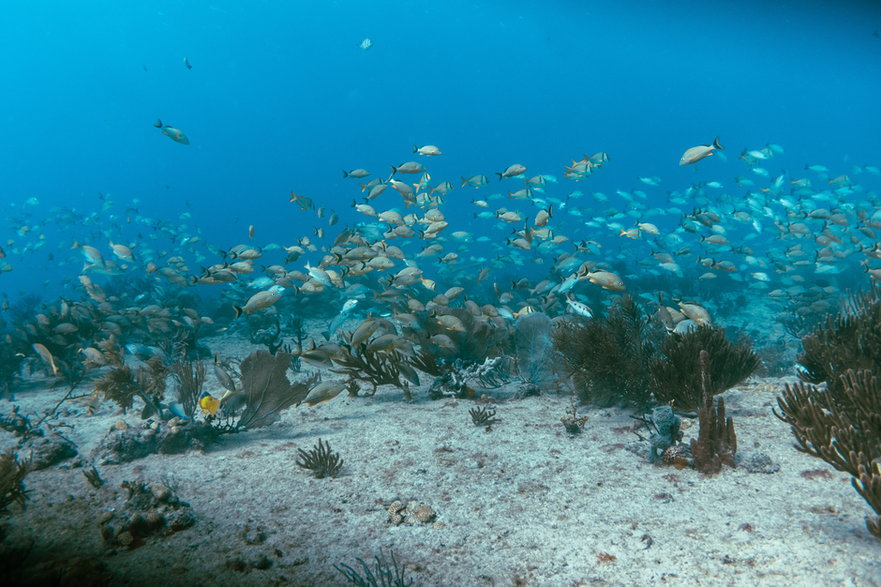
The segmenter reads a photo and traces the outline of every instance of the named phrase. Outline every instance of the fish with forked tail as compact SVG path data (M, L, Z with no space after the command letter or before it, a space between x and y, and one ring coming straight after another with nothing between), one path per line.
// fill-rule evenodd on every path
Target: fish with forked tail
M160 129L161 133L178 143L186 145L190 144L188 138L183 131L165 124L158 118L157 121L153 126Z
M711 145L701 145L689 148L684 153L680 159L679 165L681 166L693 164L709 156L713 155L716 150L722 150L725 148L720 144L718 136L716 137Z

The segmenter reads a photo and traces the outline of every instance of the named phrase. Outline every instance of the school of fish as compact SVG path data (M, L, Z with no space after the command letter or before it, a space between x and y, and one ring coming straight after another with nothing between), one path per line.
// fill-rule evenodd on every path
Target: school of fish
M22 325L4 317L6 337L37 341L44 334L59 344L77 345L84 358L100 364L99 340L110 335L125 340L127 329L139 328L171 333L181 328L235 329L256 313L285 313L324 318L323 335L332 341L348 319L370 327L350 334L371 344L413 350L400 331L415 323L414 314L430 310L445 330L462 331L462 323L444 309L457 306L467 307L477 319L505 325L531 312L589 320L625 291L639 298L673 332L708 323L740 327L761 346L781 336L780 316L807 318L835 310L844 294L881 278L881 201L861 181L876 181L881 169L871 165L855 166L840 174L816 163L794 173L771 173L772 160L784 152L778 145L742 149L734 178L665 188L660 177L636 177L639 187L604 193L589 190L589 177L612 164L606 152L585 155L556 170L536 171L521 161L486 174L434 179L427 166L444 152L435 145L412 146L413 160L389 163L389 174L376 174L356 166L343 171L344 181L351 182L351 211L332 211L325 203L292 191L289 200L281 196L275 206L292 208L313 226L311 232L286 241L255 244L255 226L243 227L248 242L209 243L188 211L175 220L146 218L134 207L118 207L111 197L100 195L100 208L92 213L56 208L46 215L36 199L8 208L9 237L0 248L0 274L16 270L16 260L43 254L68 275L62 297L42 302L52 316ZM678 165L719 165L719 138L685 150ZM57 247L44 234L60 226L78 226L77 237ZM30 342L35 357L56 374L58 368L51 352L42 343ZM188 145L186 134L159 121L154 125L175 142ZM301 356L307 362L327 365L330 359L315 345ZM305 401L310 405L341 390L327 384ZM3 311L16 301L3 291ZM436 335L431 344L448 345L448 337Z

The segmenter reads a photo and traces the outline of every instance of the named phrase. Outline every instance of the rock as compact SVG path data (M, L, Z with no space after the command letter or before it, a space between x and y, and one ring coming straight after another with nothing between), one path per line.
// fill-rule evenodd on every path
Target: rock
M427 524L434 522L437 516L436 512L429 506L416 502L412 502L408 504L400 501L394 501L387 510L389 523L399 525L403 523L414 524L418 523Z
M403 523L405 517L400 513L405 509L406 505L399 501L396 501L391 504L387 510L388 516L388 522L397 525Z
M134 541L134 537L132 533L128 531L123 531L116 535L115 540L120 546L127 547L131 546Z
M779 471L780 465L773 462L769 456L763 453L755 452L748 452L746 453L738 453L738 457L737 466L742 468L751 473L773 474Z
M173 490L165 485L155 484L149 486L142 482L127 482L122 483L121 487L127 491L126 501L123 507L105 513L100 517L101 533L108 545L125 547L131 549L143 545L146 539L158 535L167 536L195 525L196 519L189 505L179 499Z
M412 517L415 521L423 523L430 523L434 521L436 517L436 512L430 507L426 505L421 505L413 511Z
M156 432L148 429L130 428L113 428L95 449L92 454L93 459L102 464L119 464L142 458L158 451L158 440Z
M157 483L150 486L151 493L157 502L168 502L172 492L170 488L161 484Z
M24 453L30 451L31 455L31 466L32 470L41 470L52 466L62 461L76 456L78 452L75 444L71 441L57 433L52 433L46 436L41 436L33 437L28 440L22 445L21 450Z
M119 464L142 458L154 453L171 454L179 454L192 449L203 450L215 432L208 424L185 422L179 420L174 426L160 421L147 421L140 427L112 429L93 452L91 457L101 464Z
M107 565L97 557L82 557L60 558L51 557L43 560L30 561L19 569L4 566L4 584L11 585L53 585L61 587L105 587L112 584L112 574L107 570Z

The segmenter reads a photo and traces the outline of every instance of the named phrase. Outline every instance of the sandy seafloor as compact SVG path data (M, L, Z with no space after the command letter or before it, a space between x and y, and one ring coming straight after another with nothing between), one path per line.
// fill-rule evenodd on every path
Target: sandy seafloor
M403 401L400 391L386 386L373 397L343 397L312 407L293 407L272 427L227 436L207 452L151 456L125 464L98 466L106 485L96 490L88 484L75 458L26 477L29 498L25 511L15 506L0 523L6 526L5 555L24 548L29 557L15 559L35 585L59 576L61 584L156 585L289 585L324 586L348 584L333 566L393 550L416 585L461 586L526 585L881 585L881 541L868 534L863 517L872 511L851 486L849 476L795 450L789 427L771 414L783 380L752 380L724 394L729 415L734 416L740 459L765 453L780 470L775 473L750 472L743 465L707 479L694 470L648 464L627 409L581 409L590 418L582 435L569 437L560 422L572 399L560 393L513 400L518 383L487 392L500 420L488 430L474 425L469 414L475 400L427 400L427 376L412 402ZM134 551L105 545L98 522L105 511L123 505L125 479L153 483L173 478L197 519L195 526L166 537L152 537ZM115 422L142 423L136 412L125 415L110 401L89 417L83 399L65 403L53 420L86 458ZM297 448L310 449L321 437L345 458L340 476L317 480L295 465ZM53 406L67 390L48 387L48 381L31 381L19 388L14 399L24 413L41 413ZM437 515L434 522L390 524L387 510L394 501L426 505ZM212 351L241 358L257 347L226 336L205 341ZM10 433L0 430L3 449L16 443ZM211 374L205 388L219 394L219 387ZM686 440L697 433L697 423L685 432Z

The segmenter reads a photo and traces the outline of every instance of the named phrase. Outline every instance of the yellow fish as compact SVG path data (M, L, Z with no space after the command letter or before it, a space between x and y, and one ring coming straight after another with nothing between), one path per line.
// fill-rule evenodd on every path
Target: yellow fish
M198 402L199 407L203 410L203 413L210 414L211 417L215 416L220 406L221 401L207 392L203 392Z

